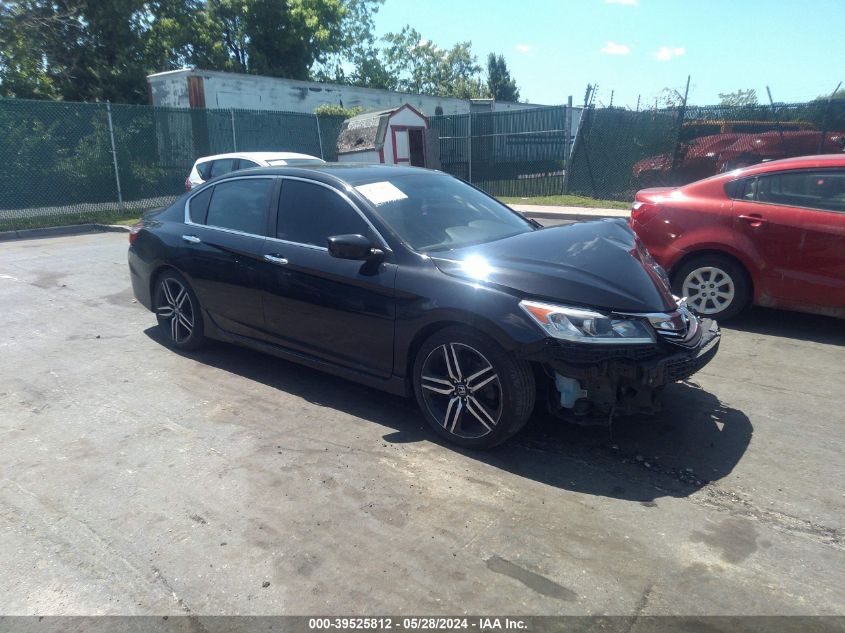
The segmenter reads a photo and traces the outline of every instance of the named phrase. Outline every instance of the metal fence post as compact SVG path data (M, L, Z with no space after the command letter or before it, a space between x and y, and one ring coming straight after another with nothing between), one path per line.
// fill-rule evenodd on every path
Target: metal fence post
M123 208L123 201L118 166L115 141L111 110L110 101L107 101L107 119L110 138L111 150L113 161L113 166L115 177L119 206Z
M566 193L566 187L567 177L570 165L570 161L572 137L572 108L573 100L570 94L564 113L564 166L563 193Z
M237 145L236 130L235 125L234 110L230 108L231 129L232 133L233 145L233 151L237 151Z
M472 112L470 111L468 115L467 138L468 142L467 146L468 150L468 182L472 184Z
M565 151L564 157L566 162L566 166L568 167L568 165L573 137L572 130L573 118L573 114L572 110L573 106L573 99L571 95L568 98L565 114L565 134L566 134L564 147Z
M679 111L677 131L674 148L670 174L670 178L674 180L676 169L680 160L681 144L681 134L683 129L683 125L685 117L690 81L691 76L688 75L683 101L680 107Z
M320 123L319 119L319 115L315 114L316 125L318 138L320 153L320 158L324 161L324 156L322 139Z

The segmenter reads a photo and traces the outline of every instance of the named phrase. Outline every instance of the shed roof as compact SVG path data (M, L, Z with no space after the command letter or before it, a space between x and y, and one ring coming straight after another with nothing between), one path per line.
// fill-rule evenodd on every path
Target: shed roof
M338 154L350 153L361 151L378 151L383 147L388 120L394 109L380 111L361 114L350 118L344 121L338 138L337 147Z
M337 147L338 154L350 153L364 151L378 151L382 149L390 117L397 112L404 109L409 109L424 119L424 115L408 104L403 104L402 106L359 114L344 121L338 140Z

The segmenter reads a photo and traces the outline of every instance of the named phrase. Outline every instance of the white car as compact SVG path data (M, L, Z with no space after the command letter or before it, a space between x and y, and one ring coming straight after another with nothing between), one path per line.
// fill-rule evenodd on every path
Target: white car
M197 159L185 181L185 189L188 191L210 179L229 172L256 167L280 166L289 165L325 163L321 159L310 155L290 152L236 152L203 157Z

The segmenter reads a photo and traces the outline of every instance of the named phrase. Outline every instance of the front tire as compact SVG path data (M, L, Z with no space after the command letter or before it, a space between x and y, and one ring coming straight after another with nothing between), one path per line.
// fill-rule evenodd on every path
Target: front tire
M742 312L750 302L750 284L745 270L732 259L718 254L698 256L686 262L673 273L672 280L673 291L676 295L687 298L689 307L697 314L722 321L732 318Z
M489 338L469 328L454 326L439 330L423 344L416 357L413 370L413 380L416 397L425 419L438 435L459 446L474 449L486 449L503 443L524 427L532 412L536 394L534 375L529 364L514 357Z
M195 294L183 276L174 271L165 271L156 281L154 296L154 308L160 330L168 345L176 349L185 350L196 350L206 343L200 306Z

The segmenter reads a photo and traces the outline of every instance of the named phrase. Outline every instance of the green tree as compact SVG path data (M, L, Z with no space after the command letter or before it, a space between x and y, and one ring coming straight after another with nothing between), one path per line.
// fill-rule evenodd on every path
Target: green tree
M74 100L90 99L139 100L145 96L144 67L140 53L142 32L147 28L142 16L145 7L141 0L112 0L101 2L94 0L14 0L3 4L3 12L0 18L0 90L5 94L20 96L41 91L49 85L52 96Z
M341 24L346 11L342 0L208 0L207 7L206 27L210 32L209 42L222 41L225 56L221 61L214 50L198 51L215 69L307 80L313 63L325 60L327 55L339 49L343 42ZM219 66L222 61L222 68L215 68L215 61Z
M148 73L191 65L216 70L230 70L303 79L308 77L311 67L342 46L342 23L347 10L343 0L8 0L0 3L0 95L12 96L144 103L147 98L145 77Z
M342 40L340 50L328 56L326 61L317 65L312 72L315 79L358 86L393 90L397 88L396 79L388 72L375 36L374 17L385 0L344 0L345 13L341 24Z
M423 38L416 30L406 25L399 33L389 33L383 38L386 44L384 51L385 67L390 75L395 78L397 87L404 91L462 98L473 98L485 96L486 92L480 77L481 68L471 50L471 42L456 43L451 49L446 50L442 49L429 40Z
M740 89L733 92L725 93L719 93L720 105L725 106L733 106L737 107L758 105L758 97L755 89L748 89L744 90Z
M519 90L514 79L512 79L503 56L490 53L488 57L487 66L487 88L491 97L498 101L518 102L520 97Z

